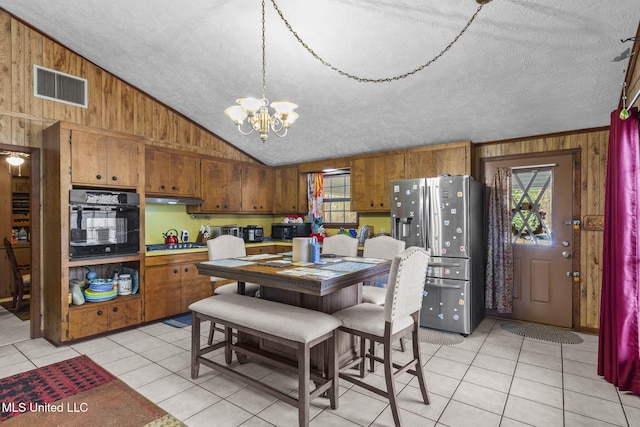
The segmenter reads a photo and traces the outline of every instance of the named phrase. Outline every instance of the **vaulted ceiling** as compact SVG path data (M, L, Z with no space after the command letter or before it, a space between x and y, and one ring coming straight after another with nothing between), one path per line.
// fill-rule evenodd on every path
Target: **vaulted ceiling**
M0 0L0 7L123 80L145 92L264 163L277 165L462 140L482 142L604 126L609 124L609 114L618 104L633 42L620 41L636 35L640 16L639 0L494 0L482 7L474 21L451 48L425 68L408 77L383 83L368 83L345 77L315 59L286 26L270 0L266 0L266 92L270 101L284 99L297 102L300 117L283 139L272 134L264 144L257 135L242 136L223 111L240 97L261 97L261 0L190 0L186 2L163 0ZM384 79L410 72L433 59L452 42L480 7L475 0L328 0L311 2L276 0L282 15L305 44L325 61L346 73L365 78Z

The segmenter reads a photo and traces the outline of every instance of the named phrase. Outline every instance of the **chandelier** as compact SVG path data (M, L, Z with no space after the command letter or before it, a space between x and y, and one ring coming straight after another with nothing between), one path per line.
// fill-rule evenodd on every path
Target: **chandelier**
M277 101L270 104L275 113L270 114L268 107L269 102L266 96L266 71L265 48L265 0L262 1L262 99L248 97L235 100L239 105L229 107L224 111L233 121L237 126L239 132L244 135L250 135L255 131L259 133L260 139L264 142L268 139L269 131L273 131L276 136L283 137L286 135L288 130L298 117L297 113L292 111L299 106L289 101ZM243 130L244 121L246 118L249 126L249 130Z

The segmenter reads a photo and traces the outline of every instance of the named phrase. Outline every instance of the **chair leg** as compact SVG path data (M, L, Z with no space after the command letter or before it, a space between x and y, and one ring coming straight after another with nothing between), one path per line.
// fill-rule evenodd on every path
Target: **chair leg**
M310 350L308 344L299 344L297 353L298 363L298 379L299 383L298 392L298 402L299 426L309 426L310 385Z
M209 344L207 345L212 345L213 343L214 334L215 330L215 323L212 321L211 321L209 334L207 343Z
M367 373L365 365L366 363L366 340L364 337L360 337L360 356L361 362L359 365L359 369L360 377L363 378L365 377Z
M402 352L405 352L406 350L406 345L404 341L404 338L400 338L400 347Z
M384 342L384 366L386 387L394 422L397 427L402 425L395 385L394 376L394 369L392 357L392 345L390 336L386 336Z
M198 358L200 350L200 319L197 315L196 312L192 312L191 319L192 317L192 334L191 357L191 378L196 379L199 374L199 365Z
M336 328L332 337L328 341L328 361L329 359L328 374L329 378L333 381L332 386L329 390L330 406L333 409L338 409L339 385L339 358L336 350L336 346L338 341L338 332Z
M375 371L375 361L372 356L375 356L376 350L376 342L372 339L370 342L370 347L369 352L372 357L370 359L370 365L369 369L371 373Z
M430 403L430 399L423 370L420 351L419 348L419 343L418 330L416 326L412 332L412 338L413 356L416 363L415 369L424 403L428 405Z

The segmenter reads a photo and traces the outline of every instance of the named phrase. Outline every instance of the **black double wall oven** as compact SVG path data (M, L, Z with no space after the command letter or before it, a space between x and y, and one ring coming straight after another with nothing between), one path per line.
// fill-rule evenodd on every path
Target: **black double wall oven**
M70 194L70 259L119 256L139 253L140 245L140 195L134 192L85 189L71 189Z

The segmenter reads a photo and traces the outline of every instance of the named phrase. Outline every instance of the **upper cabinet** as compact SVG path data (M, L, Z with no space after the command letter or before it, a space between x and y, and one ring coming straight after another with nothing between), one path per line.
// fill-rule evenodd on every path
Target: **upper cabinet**
M299 212L299 179L298 166L286 166L284 167L279 167L274 170L274 194L273 192L274 202L273 206L275 214L293 214Z
M268 214L273 213L273 178L274 174L272 169L264 166L244 164L242 174L242 212L247 213L257 213Z
M408 150L407 156L406 173L406 179L426 177L433 177L444 174L457 175L472 175L472 162L471 157L472 149L472 145L471 141L463 141L415 148Z
M74 129L70 131L69 141L71 149L71 184L110 187L123 187L136 188L140 180L139 173L143 172L143 145L139 138L122 134L115 135L111 133L92 132Z
M386 212L390 211L390 181L405 178L405 153L394 154L389 153L382 156L377 156L352 159L350 165L351 193L351 210L359 212Z
M219 213L223 212L232 213L240 212L242 199L241 193L242 165L238 163L203 158L201 161L201 197L204 201L203 205L195 206L189 205L187 210L191 213Z
M147 194L154 195L181 196L199 197L200 193L200 158L193 154L173 150L147 147L145 151L145 166L146 182L145 189Z

